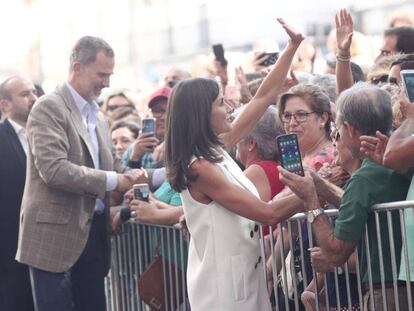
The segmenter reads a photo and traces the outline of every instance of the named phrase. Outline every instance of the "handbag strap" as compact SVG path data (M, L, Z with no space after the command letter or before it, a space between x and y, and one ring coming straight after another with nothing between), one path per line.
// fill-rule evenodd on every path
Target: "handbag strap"
M153 257L160 256L161 240L161 239L162 238L158 237L157 242L157 244L153 252Z

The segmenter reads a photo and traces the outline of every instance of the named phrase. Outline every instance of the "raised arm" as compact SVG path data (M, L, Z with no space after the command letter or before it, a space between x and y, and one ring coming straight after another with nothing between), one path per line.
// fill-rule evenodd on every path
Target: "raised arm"
M337 84L337 94L341 93L344 90L352 86L354 82L353 80L350 61L351 56L350 51L350 47L352 42L353 28L353 21L351 16L346 9L341 9L339 13L335 17L336 28L337 50L336 74Z
M292 60L297 49L304 38L302 34L295 31L281 19L278 20L290 38L286 47L273 68L263 81L256 94L243 110L233 124L233 127L231 131L221 135L221 139L229 151L242 137L247 135L254 127L257 122L261 117L269 106L276 101L278 95L282 87L291 64Z

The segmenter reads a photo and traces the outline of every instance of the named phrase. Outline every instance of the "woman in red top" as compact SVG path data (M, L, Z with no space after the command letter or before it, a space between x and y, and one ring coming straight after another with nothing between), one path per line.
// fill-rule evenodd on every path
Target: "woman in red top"
M278 159L279 157L275 138L279 135L284 134L284 130L277 117L277 109L271 106L267 110L250 134L243 138L237 145L237 158L246 168L244 172L246 176L250 179L257 189L259 193L260 197L263 201L269 201L284 188L284 184L279 181L279 176L277 168L279 164ZM266 236L268 233L268 226L263 230Z

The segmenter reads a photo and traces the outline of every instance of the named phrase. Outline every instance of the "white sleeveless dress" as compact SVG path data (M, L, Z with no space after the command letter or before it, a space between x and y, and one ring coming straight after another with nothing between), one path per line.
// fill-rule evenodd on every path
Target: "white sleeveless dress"
M234 213L213 201L208 204L203 204L193 199L187 188L180 194L182 201L187 225L191 235L189 250L187 277L188 294L192 311L217 311L221 310L236 311L271 310L271 308L263 271L263 258L261 257L258 226L255 222ZM258 197L257 190L227 153L223 150L223 161L216 164L222 171L228 180L248 190Z

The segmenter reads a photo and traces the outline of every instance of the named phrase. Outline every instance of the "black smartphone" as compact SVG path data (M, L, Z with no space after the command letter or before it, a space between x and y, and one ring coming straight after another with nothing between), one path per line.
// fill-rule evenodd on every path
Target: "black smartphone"
M151 133L151 132L155 134L155 119L153 118L146 118L142 120L142 133Z
M224 56L224 49L222 44L216 44L212 46L213 52L215 56L215 59L220 62L222 66L223 66L227 65L227 61Z
M261 54L259 58L261 58L267 55L267 58L258 65L262 66L267 67L271 65L275 64L278 58L279 54L278 52L274 52L272 53L265 53Z
M404 86L406 94L408 98L411 103L414 102L414 70L401 70L400 73L402 82Z
M300 151L296 134L283 134L285 135L280 135L276 138L282 167L291 172L304 177L304 172L302 164Z

